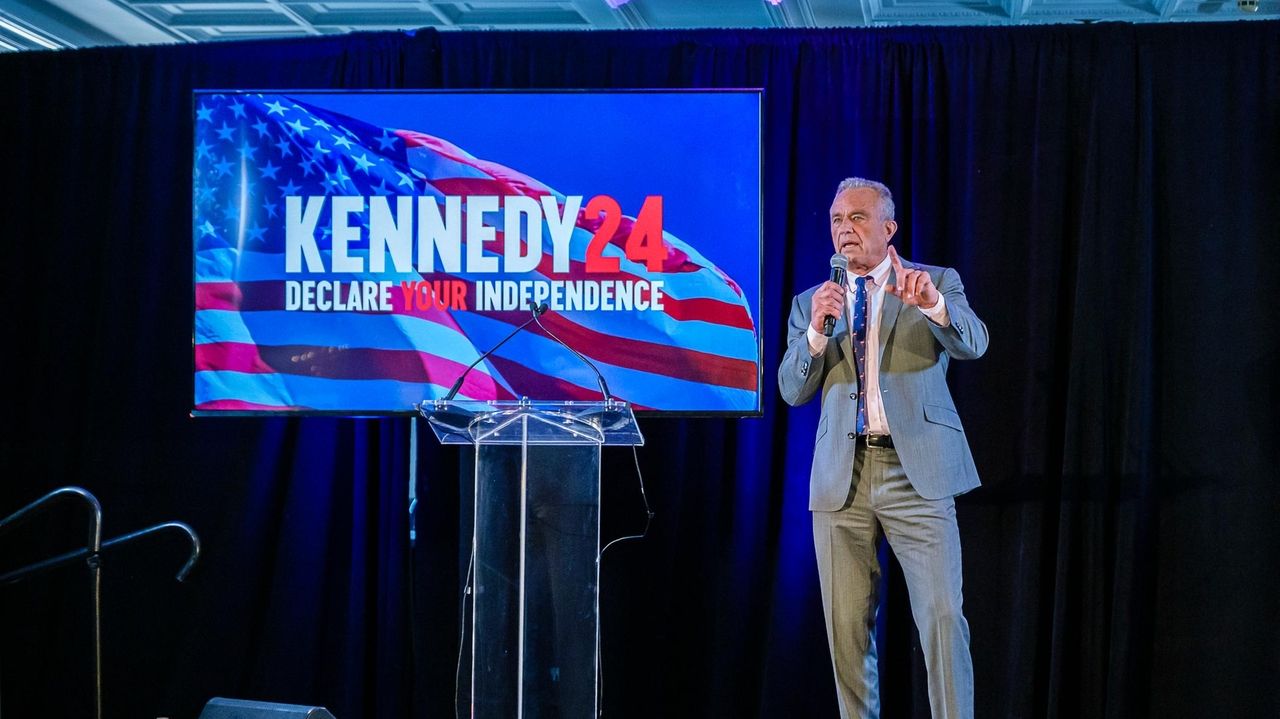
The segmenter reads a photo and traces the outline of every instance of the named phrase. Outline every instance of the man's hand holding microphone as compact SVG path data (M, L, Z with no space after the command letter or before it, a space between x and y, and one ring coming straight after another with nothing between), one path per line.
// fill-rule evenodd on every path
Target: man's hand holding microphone
M829 280L819 287L811 299L811 325L813 329L827 337L832 337L836 320L844 312L846 291L845 285L847 269L847 258L840 254L834 254L831 259L831 271Z

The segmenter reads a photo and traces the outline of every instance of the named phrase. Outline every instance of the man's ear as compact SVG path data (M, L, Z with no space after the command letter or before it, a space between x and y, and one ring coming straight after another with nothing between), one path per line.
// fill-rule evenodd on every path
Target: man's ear
M889 220L885 223L887 242L890 242L896 233L899 225L893 220Z

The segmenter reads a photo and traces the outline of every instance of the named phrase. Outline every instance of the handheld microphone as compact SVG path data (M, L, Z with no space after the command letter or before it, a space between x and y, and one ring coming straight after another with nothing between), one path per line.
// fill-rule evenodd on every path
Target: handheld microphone
M547 305L544 303L538 306L531 306L533 316L518 326L498 343L478 357L475 361L471 363L457 379L443 399L443 401L451 401L459 391L467 375L482 361L488 357L523 329L538 320L538 316L547 311Z
M844 287L846 280L848 260L844 255L837 253L832 256L830 260L830 281L840 285ZM823 322L823 335L830 338L833 334L836 320L834 316L827 316Z
M533 319L545 333L561 346L568 350L593 371L606 404L612 403L613 399L603 375L594 364L579 352L552 333L539 319L540 315L547 311L548 306L545 302L533 309Z

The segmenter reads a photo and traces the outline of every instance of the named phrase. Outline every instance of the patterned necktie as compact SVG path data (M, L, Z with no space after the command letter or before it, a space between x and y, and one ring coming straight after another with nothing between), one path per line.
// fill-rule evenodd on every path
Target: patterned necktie
M856 431L858 435L867 434L867 426L866 359L867 322L868 316L868 300L866 286L867 277L856 277L852 316L853 344L858 382Z

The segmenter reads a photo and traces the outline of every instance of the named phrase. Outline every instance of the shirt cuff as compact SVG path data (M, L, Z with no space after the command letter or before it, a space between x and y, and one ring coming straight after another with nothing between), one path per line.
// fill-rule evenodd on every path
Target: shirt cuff
M933 323L941 327L948 327L950 324L949 315L946 308L945 296L940 293L938 303L929 309L919 308L920 312Z
M810 357L816 357L825 351L828 341L827 337L809 326L806 333L809 349Z

